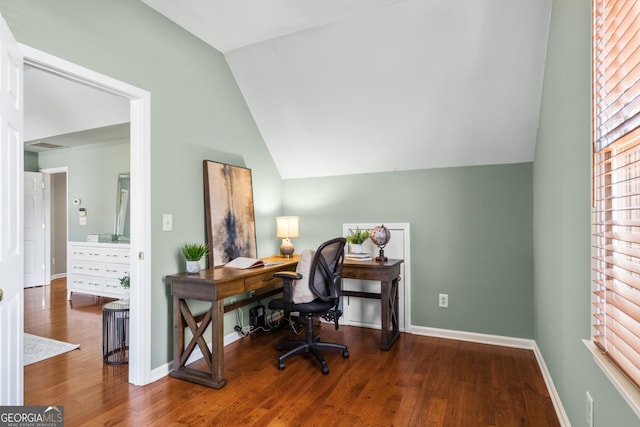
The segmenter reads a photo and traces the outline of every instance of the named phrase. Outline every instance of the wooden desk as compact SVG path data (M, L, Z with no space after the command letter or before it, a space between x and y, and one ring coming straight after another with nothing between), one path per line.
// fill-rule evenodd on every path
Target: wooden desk
M381 299L381 341L380 348L383 350L389 350L400 334L399 327L398 283L400 278L400 265L404 260L390 259L385 262L367 261L352 261L346 260L343 267L342 278L347 279L372 280L381 282L381 293L374 293L343 290L343 296L352 296L356 297Z
M238 308L268 296L281 292L282 284L281 279L274 279L273 274L280 271L295 271L299 257L288 259L274 257L263 259L267 261L279 261L284 263L278 265L241 270L221 267L203 270L197 274L182 273L165 277L171 284L171 291L173 298L173 315L174 355L171 376L218 389L226 384L224 377L224 313ZM208 367L207 372L187 367L186 362L197 344ZM190 299L211 302L211 306L207 312L199 316L194 316L186 302ZM256 290L256 296L225 306L222 299ZM206 329L211 323L211 352L203 335ZM188 326L194 336L185 347L185 329Z
M167 281L171 283L171 292L173 299L173 317L174 355L171 376L218 389L226 384L224 377L224 313L281 292L282 284L280 279L274 279L273 274L280 271L295 271L299 257L295 256L289 260L279 257L264 258L265 261L279 261L284 263L278 265L242 270L226 268L218 268L203 270L197 274L184 273L167 276ZM345 262L342 277L356 279L381 281L381 294L350 291L344 291L343 295L380 299L382 324L380 349L388 350L399 337L398 304L398 284L401 260L389 260L384 263L374 262ZM197 345L208 367L208 372L187 367L186 362ZM198 300L212 302L208 311L198 316L194 316L185 300ZM229 297L255 290L255 296L225 306L223 299ZM211 352L203 335L209 325L211 325ZM185 330L187 326L194 336L185 346Z

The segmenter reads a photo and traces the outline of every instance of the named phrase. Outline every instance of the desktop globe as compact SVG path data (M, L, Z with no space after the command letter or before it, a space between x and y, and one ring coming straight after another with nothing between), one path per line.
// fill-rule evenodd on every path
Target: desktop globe
M384 256L384 248L390 240L391 236L390 231L383 225L374 227L370 232L370 236L369 237L374 244L378 246L379 250L379 256L374 259L377 261L387 261L387 257Z

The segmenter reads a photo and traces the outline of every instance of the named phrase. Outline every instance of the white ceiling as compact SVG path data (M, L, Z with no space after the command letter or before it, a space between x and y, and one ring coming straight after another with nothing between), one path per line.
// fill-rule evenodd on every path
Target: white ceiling
M223 53L283 178L293 178L470 165L512 163L533 161L551 5L551 0L148 0L142 1Z
M526 162L533 160L539 112L551 0L155 0L141 0L223 53L283 179L472 165ZM25 141L76 144L128 137L128 102L122 98L29 67L25 71ZM95 128L91 133L76 133Z
M29 66L24 67L24 131L25 151L38 152L50 149L70 147L125 139L129 139L129 100L125 98L64 78L50 72Z

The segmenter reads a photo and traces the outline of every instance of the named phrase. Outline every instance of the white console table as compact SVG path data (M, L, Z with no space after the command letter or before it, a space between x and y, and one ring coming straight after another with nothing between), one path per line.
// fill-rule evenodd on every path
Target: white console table
M68 242L67 297L69 301L74 292L92 295L114 298L128 297L129 290L120 285L120 278L130 274L130 245L122 243Z

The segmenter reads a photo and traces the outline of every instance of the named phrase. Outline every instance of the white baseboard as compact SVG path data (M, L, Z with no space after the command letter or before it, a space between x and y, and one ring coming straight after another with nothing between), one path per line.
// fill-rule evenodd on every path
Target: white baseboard
M410 333L427 336L464 341L526 349L533 351L539 366L548 391L559 420L562 426L570 427L571 425L558 394L549 371L535 340L485 334L416 326L409 326Z
M570 427L571 424L565 411L552 379L552 378L538 346L534 340L534 348L533 350L540 368L557 415L562 426Z
M151 370L150 380L149 383L155 382L156 381L168 375L172 370L173 365L173 361L170 361L165 364L164 364L157 368Z
M151 381L149 382L154 382L168 375L173 369L173 361L170 361L152 370L151 373ZM244 336L239 333L234 331L224 337L224 347L238 340ZM196 347L187 361L187 365L188 364L195 362L203 357L200 349ZM211 350L211 344L208 345L209 350Z

